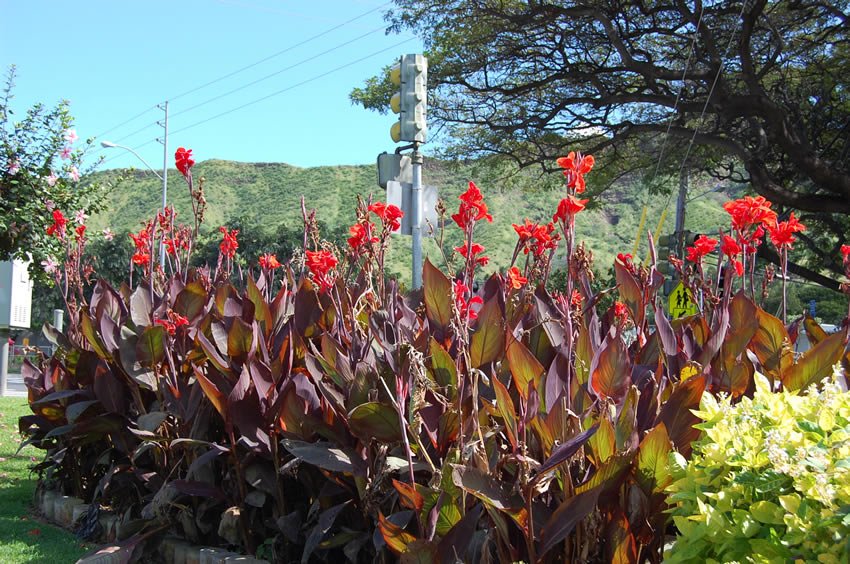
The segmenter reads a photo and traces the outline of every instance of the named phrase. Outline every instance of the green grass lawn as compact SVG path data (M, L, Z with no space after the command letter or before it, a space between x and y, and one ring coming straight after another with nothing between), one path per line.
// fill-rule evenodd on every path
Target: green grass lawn
M86 548L71 534L59 528L42 523L33 517L33 497L36 484L36 476L30 473L29 468L35 460L39 460L43 452L28 446L16 455L21 440L18 431L18 417L30 413L26 398L15 397L11 398L0 398L0 564L32 563L73 563L86 552Z

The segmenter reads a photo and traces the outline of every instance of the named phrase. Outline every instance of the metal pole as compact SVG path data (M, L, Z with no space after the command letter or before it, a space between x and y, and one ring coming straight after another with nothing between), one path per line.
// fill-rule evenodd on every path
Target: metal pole
M169 102L165 101L163 110L165 114L163 125L164 129L164 133L162 141L163 147L163 160L162 183L162 210L164 214L165 212L167 204L167 193L168 151L168 106ZM164 242L160 241L160 264L163 269L165 268L165 249Z
M53 309L53 326L60 334L63 330L64 324L64 310L60 309ZM52 351L55 354L57 346L53 344Z
M411 219L412 225L412 285L413 289L418 289L422 287L422 175L421 169L423 162L423 156L418 150L418 143L415 143L412 155L412 215Z
M683 169L680 173L678 198L677 199L675 223L675 254L680 259L684 258L684 238L685 212L689 177L688 172Z
M2 339L2 348L0 348L0 396L6 397L7 393L8 372L9 352L9 334L4 332L0 334L0 339Z

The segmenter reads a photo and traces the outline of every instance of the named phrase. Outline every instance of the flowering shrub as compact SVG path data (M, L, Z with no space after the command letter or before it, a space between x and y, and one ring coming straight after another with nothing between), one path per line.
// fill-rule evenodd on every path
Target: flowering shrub
M372 200L359 201L347 244L340 247L321 238L315 214L303 207L303 248L282 263L275 255L258 256L256 268L231 272L239 249L237 229L223 229L216 267L187 268L204 209L203 188L194 186L191 152L181 147L175 157L192 196L194 226L179 226L169 208L135 234L129 281L117 291L101 280L88 295L74 261L55 273L70 305L68 330L44 329L58 347L55 356L24 369L33 415L21 419L21 428L47 455L37 467L44 479L98 507L110 507L122 514L131 547L168 527L196 542L239 546L250 552L269 545L275 559L374 561L393 555L419 561L660 561L666 526L667 456L674 448L687 458L699 433L693 413L705 394L724 392L738 399L751 392L755 370L765 373L776 388L800 389L818 383L845 354L847 329L828 337L809 319L804 324L815 347L797 360L788 345L795 338L781 321L760 309L746 292L705 279L701 269L678 265L688 286L704 299L701 315L670 321L659 304L663 277L654 267L621 254L614 265L617 286L602 292L617 295L612 307L599 308L602 294L592 291L592 254L576 242L575 223L593 157L572 154L558 161L565 174L565 195L547 225L528 219L514 226L519 240L505 276L494 274L476 289L476 273L488 258L474 235L492 220L484 192L471 182L447 222L445 207L439 224L463 229L463 244L455 249L464 266L450 276L426 260L422 290L405 295L382 272L386 249L403 216L400 209ZM545 287L559 243L566 245L565 286L550 294ZM151 259L157 246L166 244L164 266Z
M772 391L768 379L756 373L754 396L733 404L728 396L717 400L710 394L703 395L699 411L695 412L704 422L698 425L705 435L695 444L692 458L688 461L678 453L671 453L671 483L668 488L674 522L679 534L665 557L665 562L688 562L696 560L711 562L777 562L800 561L838 564L850 560L850 419L850 396L840 371L820 386L812 386L803 394Z

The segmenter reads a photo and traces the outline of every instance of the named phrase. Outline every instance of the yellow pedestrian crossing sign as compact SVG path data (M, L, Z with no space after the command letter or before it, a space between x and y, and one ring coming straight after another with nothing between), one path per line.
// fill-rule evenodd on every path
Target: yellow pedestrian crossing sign
M680 280L668 297L668 311L671 318L678 318L687 316L696 315L699 311L697 305L694 300L691 292Z

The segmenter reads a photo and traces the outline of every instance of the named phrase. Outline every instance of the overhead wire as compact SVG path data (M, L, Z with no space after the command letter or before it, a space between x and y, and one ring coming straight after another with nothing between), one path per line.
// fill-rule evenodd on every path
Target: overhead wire
M326 30L299 42L255 62L196 87L169 98L169 101L173 101L240 73L279 56L313 41L354 22L387 6L393 2L386 2L363 13Z
M685 167L696 137L698 133L712 96L723 70L724 63L729 54L729 51L736 35L737 27L742 19L748 2L742 0L742 5L736 26L730 32L729 40L728 41L713 81L705 100L703 107L689 142L684 156L680 164L679 171L680 177ZM664 212L661 219L666 218L666 213L672 199L672 193L671 191L664 208ZM660 232L663 227L663 222L660 221L655 233L656 238L660 237Z
M391 0L381 4L347 20L265 57L200 85L166 99L173 101L198 91L243 72L325 36L350 24L364 17L382 9L392 4ZM99 138L135 120L159 105L155 105L148 108L95 136ZM143 130L156 124L155 122L120 138L117 142L128 138ZM181 110L184 112L189 110Z
M210 103L245 89L311 61L356 42L385 28L381 26L346 42L337 45L319 53L290 65L272 73L250 82L224 93L215 96L204 101L174 113L170 117L175 117L191 111ZM168 101L173 101L173 98Z
M169 136L185 131L209 122L284 93L309 83L313 82L375 56L413 41L416 37L410 37L390 46L380 49L369 54L347 62L334 68L276 91L196 122L169 132ZM133 150L137 150L150 144L158 140L155 138L133 147ZM126 155L120 154L103 161L101 166L113 160Z
M632 255L636 257L639 247L641 238L647 217L650 187L654 182L659 172L665 149L669 136L672 125L676 115L676 111L686 84L685 81L692 57L694 53L704 11L704 4L700 3L700 9L699 14L690 45L687 59L683 69L681 83L682 83L677 93L661 146L658 159L653 176L645 190L643 208L633 249ZM666 217L666 207L670 204L668 200L655 234L656 239Z

